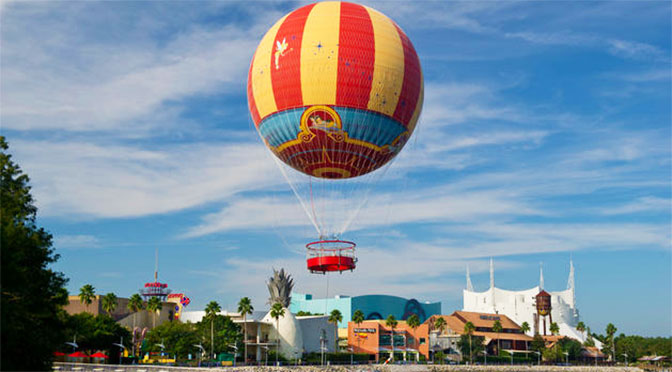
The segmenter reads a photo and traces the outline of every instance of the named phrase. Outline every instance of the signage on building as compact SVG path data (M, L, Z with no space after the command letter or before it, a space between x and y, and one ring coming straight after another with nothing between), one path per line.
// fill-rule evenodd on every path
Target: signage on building
M354 331L354 333L376 333L376 328L356 328L352 331Z

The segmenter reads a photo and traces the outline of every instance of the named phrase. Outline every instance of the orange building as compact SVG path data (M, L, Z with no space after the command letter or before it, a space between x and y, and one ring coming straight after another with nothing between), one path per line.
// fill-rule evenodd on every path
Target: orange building
M420 358L418 348L427 343L428 325L425 323L414 329L408 326L407 321L398 321L398 325L393 329L385 325L385 320L366 320L358 324L351 321L348 324L348 346L356 353L367 353L375 356L376 361L383 361L389 358L394 350L395 360L403 360L416 361Z
M464 333L464 327L467 322L471 322L475 328L473 335L483 337L486 349L490 355L497 353L498 339L501 350L524 352L528 350L528 343L534 339L524 334L518 325L505 315L460 311L456 311L450 315L434 315L425 322L431 330L429 337L430 342L426 345L420 345L420 353L429 354L430 347L433 351L441 350L446 354L458 355L457 342ZM438 330L434 325L439 316L445 320L446 326L443 331ZM496 321L499 321L502 327L502 332L498 333L493 331L493 327Z
M356 353L367 353L376 356L377 361L385 360L390 357L394 346L395 360L417 360L421 354L427 359L431 359L430 352L434 353L440 351L454 359L460 359L460 354L457 345L460 336L464 334L464 325L470 321L475 327L474 336L482 336L489 354L495 354L498 339L502 350L518 351L523 352L527 350L532 338L526 335L520 330L520 326L504 315L457 311L450 315L433 315L417 328L413 329L404 321L399 321L394 330L386 326L384 320L366 320L359 324L348 322L348 346ZM436 329L435 322L440 317L445 319L446 327L442 330ZM499 321L502 326L502 332L497 333L492 330L495 321Z

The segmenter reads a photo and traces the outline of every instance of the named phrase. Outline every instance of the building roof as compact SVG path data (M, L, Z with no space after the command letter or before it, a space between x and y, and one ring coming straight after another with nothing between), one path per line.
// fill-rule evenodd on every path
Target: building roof
M456 311L450 316L456 316L458 319L463 320L463 324L467 322L473 323L475 327L479 327L492 328L495 322L495 321L499 320L501 325L503 329L513 329L517 330L521 327L505 315L501 314L495 314L472 312L460 311Z
M536 296L536 297L543 296L547 297L551 297L551 295L549 293L542 289Z
M429 318L426 322L433 324L439 316L446 321L447 329L458 335L464 334L464 325L469 321L473 323L476 328L492 328L496 320L499 320L503 329L517 330L521 329L518 325L505 315L459 311L455 311L452 315L436 315ZM504 332L500 333L475 330L473 335L478 336L482 336L489 340L492 339L499 339L525 341L531 341L533 338L522 333L512 333Z

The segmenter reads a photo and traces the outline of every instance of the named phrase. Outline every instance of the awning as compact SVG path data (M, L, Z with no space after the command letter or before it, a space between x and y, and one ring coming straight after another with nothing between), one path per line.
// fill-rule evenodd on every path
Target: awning
M84 353L80 351L78 351L68 355L68 357L79 358L86 358L89 356Z
M108 358L108 356L101 352L98 352L93 354L89 357L94 358Z
M52 355L57 356L64 356L67 354L60 352L57 351L52 353L54 354Z

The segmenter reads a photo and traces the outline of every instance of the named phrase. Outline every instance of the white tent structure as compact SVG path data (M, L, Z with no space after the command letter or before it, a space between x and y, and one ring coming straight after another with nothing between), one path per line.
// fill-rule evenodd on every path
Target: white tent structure
M534 317L536 310L535 297L544 287L543 269L541 267L539 285L525 290L515 291L507 290L495 287L494 276L494 263L491 258L490 265L490 288L482 293L474 291L467 267L467 287L463 292L463 311L504 314L515 322L520 325L524 322L528 323L531 329L526 333L534 337ZM576 327L579 321L579 312L576 306L574 272L573 263L570 259L570 268L567 288L562 291L548 292L551 296L551 315L553 322L558 324L561 334L584 342L587 334L577 331ZM595 340L596 344L600 342Z

